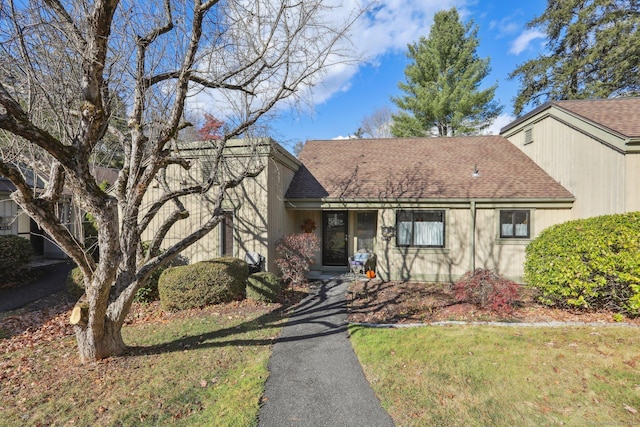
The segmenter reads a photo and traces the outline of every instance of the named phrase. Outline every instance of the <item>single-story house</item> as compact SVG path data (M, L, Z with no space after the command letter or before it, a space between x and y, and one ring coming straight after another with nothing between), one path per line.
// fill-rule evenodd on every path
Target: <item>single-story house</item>
M376 274L386 280L454 281L466 272L480 267L494 270L515 280L522 280L526 245L546 227L572 219L604 214L640 210L640 193L636 188L640 178L640 98L625 99L549 102L502 129L501 135L440 138L382 139L356 139L307 142L297 159L272 140L262 140L257 151L241 141L231 141L225 152L225 160L229 173L253 160L265 168L256 179L249 179L231 191L224 205L228 214L222 226L184 253L192 262L228 254L242 259L246 252L257 252L266 257L266 270L275 271L276 242L286 234L299 233L312 224L323 246L313 269L320 271L348 271L348 257L363 248L376 254ZM169 234L170 239L178 239L207 217L206 194L187 203L192 216ZM189 179L202 178L209 171L207 151L193 144L189 155L198 166L187 172L178 172L173 181L187 186Z

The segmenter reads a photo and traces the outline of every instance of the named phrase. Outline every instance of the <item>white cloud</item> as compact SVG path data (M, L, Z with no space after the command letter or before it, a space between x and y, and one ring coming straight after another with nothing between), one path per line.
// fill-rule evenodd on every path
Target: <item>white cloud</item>
M510 53L517 55L528 49L531 42L537 39L544 39L546 36L544 32L533 29L523 31L512 43L509 52Z
M467 14L464 8L466 0L389 0L374 2L367 0L365 4L371 8L369 12L361 16L359 20L353 25L351 32L351 42L355 51L355 57L359 57L374 65L379 63L381 57L387 54L400 52L406 50L408 44L416 42L421 36L427 37L435 13L456 6L464 20ZM323 82L313 88L313 104L320 104L326 101L338 92L347 90L350 86L349 81L357 74L360 64L344 65L340 65L329 68ZM327 17L327 22L342 22L359 4L359 0L332 0L333 7Z
M515 117L507 114L500 114L488 128L484 129L483 134L488 135L499 135L500 129L507 125L515 120Z

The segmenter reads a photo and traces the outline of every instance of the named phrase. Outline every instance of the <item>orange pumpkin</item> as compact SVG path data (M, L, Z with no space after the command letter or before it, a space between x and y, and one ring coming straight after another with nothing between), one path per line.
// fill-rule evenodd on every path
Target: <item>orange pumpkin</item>
M376 277L376 275L374 271L370 269L368 271L367 269L366 276L367 278L372 279Z

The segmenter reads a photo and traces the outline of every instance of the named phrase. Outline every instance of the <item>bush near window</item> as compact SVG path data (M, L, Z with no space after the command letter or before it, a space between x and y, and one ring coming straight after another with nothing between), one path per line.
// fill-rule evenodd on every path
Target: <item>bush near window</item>
M600 309L610 310L629 315L640 315L640 212L609 215L571 221L553 226L544 230L526 249L525 278L529 285L540 291L540 301L546 304L565 308Z
M481 308L487 308L499 314L508 315L513 311L514 306L519 299L519 294L520 286L514 282L505 278L490 270L478 268L472 272L468 272L454 284L454 289L455 297L460 302L467 302L475 305Z
M280 296L282 291L282 283L278 277L274 274L269 272L258 272L250 275L247 282L246 293L247 298L257 301L270 302L276 302Z
M275 261L281 272L282 279L285 283L292 284L304 283L306 280L306 275L310 268L315 263L315 255L320 251L319 241L318 237L312 233L303 233L301 234L293 234L285 236L277 243L276 250L276 257Z
M228 302L243 299L245 295L245 289L248 276L248 264L241 259L226 257L208 261L204 261L189 265L168 268L161 274L158 287L162 308L169 310L179 310Z
M32 250L30 241L21 237L14 235L1 235L0 240L0 283L5 284L10 284L22 274L22 269L28 265L32 254Z

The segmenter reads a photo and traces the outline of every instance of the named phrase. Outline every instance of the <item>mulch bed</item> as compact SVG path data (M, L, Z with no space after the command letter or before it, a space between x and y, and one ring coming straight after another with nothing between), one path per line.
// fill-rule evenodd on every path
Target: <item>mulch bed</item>
M350 284L348 296L349 322L396 324L441 322L447 321L490 322L488 321L525 323L532 322L578 322L615 324L614 313L603 311L584 311L556 309L536 303L530 292L524 288L520 299L509 315L499 315L488 309L482 309L472 304L456 301L451 284L434 284L399 282L385 282L361 279ZM622 322L640 326L640 317L626 318Z

